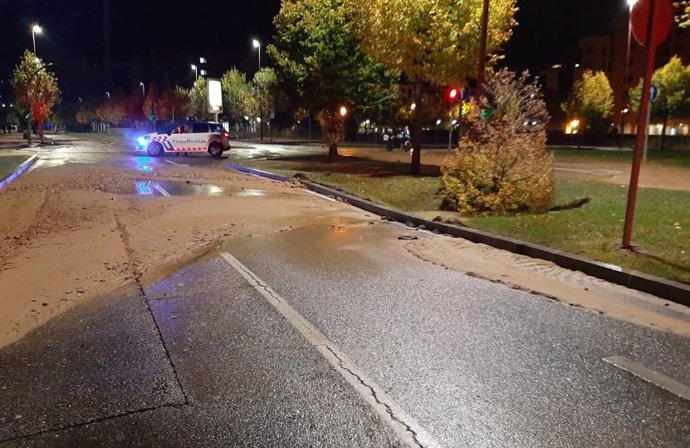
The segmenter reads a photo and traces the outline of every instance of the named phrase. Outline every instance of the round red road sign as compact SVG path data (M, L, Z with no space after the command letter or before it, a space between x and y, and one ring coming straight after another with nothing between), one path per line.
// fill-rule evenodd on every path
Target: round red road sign
M652 45L658 45L665 41L668 36L673 24L673 12L670 0L654 0L655 12L652 39ZM630 20L631 20L633 34L635 38L640 45L645 46L648 32L649 16L651 9L652 0L639 0L633 8Z

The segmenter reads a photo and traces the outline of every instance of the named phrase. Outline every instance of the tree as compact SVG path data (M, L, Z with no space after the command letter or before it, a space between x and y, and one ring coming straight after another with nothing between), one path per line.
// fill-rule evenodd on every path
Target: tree
M673 2L673 7L677 8L677 12L675 16L675 20L680 28L687 28L690 24L690 0L682 0L680 1Z
M155 131L155 123L158 118L163 118L160 113L161 112L157 106L158 101L162 96L156 83L151 83L146 90L146 94L141 106L142 113L151 124L152 127Z
M294 110L304 110L311 116L316 116L324 130L323 134L329 147L329 161L337 155L337 146L343 137L343 118L339 109L344 106L355 115L374 119L391 107L397 98L396 80L397 72L387 70L383 64L374 62L372 58L360 50L360 39L354 34L352 9L347 7L351 2L347 0L304 0L283 2L279 13L274 20L276 30L275 43L267 48L275 63L277 75Z
M490 72L485 85L486 96L480 106L476 104L469 110L464 120L463 135L456 154L448 158L442 167L441 192L444 209L459 210L463 214L494 213L545 212L551 204L554 189L553 178L553 157L546 149L546 128L549 118L540 87L535 80L531 82L526 72L519 76L504 69L495 73Z
M422 90L424 82L439 86L457 84L476 73L479 55L481 21L483 0L467 0L460 2L453 0L348 0L356 12L355 29L361 40L361 45L364 51L393 71L404 73L415 86L415 109L413 129L413 150L411 170L413 174L419 174L421 162L421 131L423 109L427 106L422 102ZM514 25L515 0L492 0L490 9L487 50L490 64L498 59L497 53L510 36Z
M234 68L225 73L221 78L221 83L223 98L223 106L225 114L228 116L230 121L234 121L236 124L242 121L243 117L250 114L251 104L252 88L244 73Z
M189 91L183 87L177 86L173 89L166 90L164 94L165 100L170 110L171 121L181 118L179 117L185 118L190 114L191 106Z
M654 72L652 80L652 84L658 89L658 97L651 104L650 114L652 118L663 120L661 150L664 147L667 125L670 118L690 113L690 66L683 66L682 61L677 56L673 56L667 64ZM630 93L631 105L635 111L639 113L642 90L642 79L639 83Z
M261 121L260 124L261 140L263 140L263 128L265 123L270 123L271 116L275 109L275 103L277 92L277 79L275 71L270 68L263 68L255 74L252 84L252 89L254 92L254 101L250 103L250 107L254 113L252 115L259 117Z
M604 132L608 129L609 119L612 113L614 103L613 92L606 74L602 71L596 71L586 70L580 79L575 82L568 100L562 104L563 111L573 116L576 116L584 120L584 128L596 132Z
M98 107L94 102L88 99L85 101L80 98L80 100L77 111L75 117L76 122L82 125L90 125L95 120L97 115L96 111Z
M111 125L115 125L121 122L127 116L127 100L124 92L120 89L113 89L109 96L106 96L95 112L96 117L102 121Z
M198 119L204 119L208 118L209 114L208 83L205 77L198 77L188 92L189 104L189 113Z
M29 143L31 139L31 132L30 119L36 121L38 125L41 143L44 139L43 126L53 108L60 102L60 92L55 75L47 70L45 64L32 52L27 50L14 70L11 81L17 102L22 109L31 117L26 119L29 123Z

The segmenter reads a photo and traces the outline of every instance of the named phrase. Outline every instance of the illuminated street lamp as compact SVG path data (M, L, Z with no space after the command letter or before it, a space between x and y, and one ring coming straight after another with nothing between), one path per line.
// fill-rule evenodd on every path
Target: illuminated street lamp
M252 42L253 48L257 49L258 57L258 65L259 71L261 68L261 44L259 40L255 39L253 39Z
M40 25L36 24L32 26L32 37L34 54L36 54L36 42L35 35L38 34L42 34L42 29Z
M142 95L143 97L147 96L145 94L145 86L143 82L141 82L139 83L142 90Z
M191 69L195 72L195 79L198 79L198 69L197 65L193 64L190 65Z
M348 110L346 106L341 106L339 110L341 117L345 117L348 113Z

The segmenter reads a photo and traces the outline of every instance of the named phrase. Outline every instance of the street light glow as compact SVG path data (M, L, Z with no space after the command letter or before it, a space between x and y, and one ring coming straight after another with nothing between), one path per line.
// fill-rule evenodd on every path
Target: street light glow
M190 67L192 70L197 70L197 66L195 64L191 64Z
M35 55L36 53L36 37L35 39L36 34L42 34L42 29L39 24L34 24L31 29L32 33L33 51Z
M252 42L253 47L257 50L258 60L258 67L260 71L261 69L261 44L259 40L255 39L253 39Z
M343 117L347 115L348 111L347 107L343 106L341 106L339 112L340 110L340 115Z
M639 0L627 0L627 3L630 9L632 9L638 1Z

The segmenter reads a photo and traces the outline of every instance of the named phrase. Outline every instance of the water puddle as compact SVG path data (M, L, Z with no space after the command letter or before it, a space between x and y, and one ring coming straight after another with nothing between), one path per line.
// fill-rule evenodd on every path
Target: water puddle
M162 196L166 197L175 196L207 196L214 197L231 195L236 192L231 192L222 187L210 184L165 181L143 180L134 181L135 193L140 196Z
M266 192L262 190L250 189L229 189L212 184L187 182L162 181L152 180L136 180L134 183L134 194L141 196L162 196L164 197L195 196L218 197L227 196L253 198L266 196Z
M266 196L266 192L262 190L252 189L244 189L240 191L233 193L232 196L241 197L261 197Z

